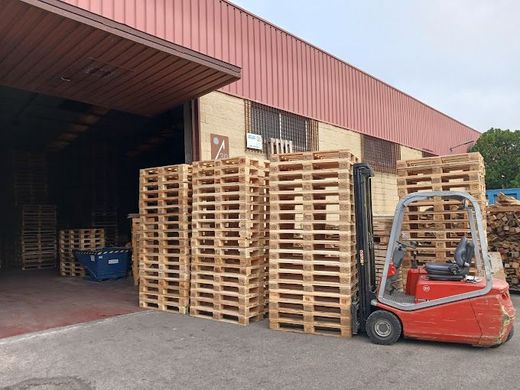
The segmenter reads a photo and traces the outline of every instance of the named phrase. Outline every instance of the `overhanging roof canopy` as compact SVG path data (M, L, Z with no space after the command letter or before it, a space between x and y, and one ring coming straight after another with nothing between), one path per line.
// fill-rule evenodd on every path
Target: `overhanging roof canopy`
M186 101L219 88L240 78L240 68L184 47L162 40L126 26L56 0L3 0L0 9L0 84L26 90L75 100L95 105L147 116L155 115Z

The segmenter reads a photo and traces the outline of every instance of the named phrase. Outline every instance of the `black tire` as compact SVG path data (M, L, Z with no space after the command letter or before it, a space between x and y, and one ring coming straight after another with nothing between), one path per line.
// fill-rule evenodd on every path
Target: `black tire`
M382 310L377 310L368 317L366 325L366 332L372 343L383 345L391 345L398 341L401 335L402 329L401 323L398 317L392 313Z

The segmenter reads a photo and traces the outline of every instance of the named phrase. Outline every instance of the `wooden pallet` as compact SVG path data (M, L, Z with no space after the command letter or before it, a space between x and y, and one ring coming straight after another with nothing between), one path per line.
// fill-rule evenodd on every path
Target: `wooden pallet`
M94 228L103 229L105 233L105 242L106 246L117 246L119 242L119 230L118 215L117 210L113 208L97 208L91 212L91 226Z
M141 218L139 214L131 214L128 216L131 221L131 236L132 258L132 275L135 287L139 285L139 258L141 242L142 238L141 225Z
M19 236L20 260L22 270L39 269L46 269L56 267L57 248L56 237L56 207L53 205L22 205L20 211L21 215Z
M100 248L106 246L105 238L103 229L95 228L90 229L73 229L61 230L59 233L58 247L60 267L60 276L81 277L85 276L85 270L77 261L74 255L74 250L87 250Z
M269 263L269 316L271 329L298 331L313 334L332 334L342 337L351 337L350 303L357 290L357 283L355 267L355 236L352 171L356 159L350 152L341 150L326 152L304 152L274 155L270 170L270 240Z
M137 240L139 263L139 301L141 307L146 308L187 314L189 305L190 262L191 256L190 243L191 229L192 169L190 165L183 164L170 166L143 169L140 173L140 182L139 219L134 219L134 224L138 230L138 236Z
M19 206L26 205L36 205L44 203L48 201L47 168L47 162L45 154L31 152L17 151L13 151L10 155L10 169L12 176L12 194L15 204Z
M190 303L190 315L216 320L232 322L245 325L264 317L265 313L267 250L268 243L267 224L267 191L268 163L262 160L241 157L226 160L197 162L193 167L193 224Z
M467 192L477 200L482 208L484 228L486 223L485 170L483 158L478 152L425 158L412 160L398 161L397 165L398 181L398 191L400 198L415 192L428 191L456 191ZM470 236L470 228L466 213L462 208L462 204L456 200L437 199L433 200L416 202L407 207L402 225L403 238L418 241L420 245L418 258L420 263L431 261L444 262L452 257L460 239L464 236Z

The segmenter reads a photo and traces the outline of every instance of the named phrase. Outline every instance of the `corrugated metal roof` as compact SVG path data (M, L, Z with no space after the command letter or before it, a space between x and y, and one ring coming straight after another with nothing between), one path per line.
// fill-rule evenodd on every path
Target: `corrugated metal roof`
M136 31L132 29L56 0L3 0L0 14L0 84L36 92L63 97L101 106L143 115L155 115L189 99L202 95L238 79L240 75L240 68L191 50Z
M449 153L450 147L478 137L478 132L402 92L234 5L222 0L63 0L69 3L166 40L188 47L243 68L242 79L222 89L223 91L284 110L423 150L430 150L440 154Z

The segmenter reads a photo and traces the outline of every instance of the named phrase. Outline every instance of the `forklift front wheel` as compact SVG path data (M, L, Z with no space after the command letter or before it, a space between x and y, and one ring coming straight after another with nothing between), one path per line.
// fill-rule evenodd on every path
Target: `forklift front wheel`
M401 335L402 327L399 318L392 313L382 310L377 310L368 317L366 324L366 332L372 342L376 344L385 345L391 345L398 341Z

